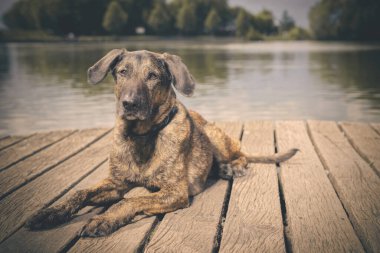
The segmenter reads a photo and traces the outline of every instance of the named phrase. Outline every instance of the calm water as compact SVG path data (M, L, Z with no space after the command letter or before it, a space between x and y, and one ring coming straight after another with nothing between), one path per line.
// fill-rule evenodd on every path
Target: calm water
M162 52L166 51L181 56L197 81L196 94L191 98L178 97L188 106L198 111L210 120L230 121L234 120L275 119L308 119L369 121L376 122L380 121L380 46L336 43L294 42L266 42L256 43L177 41L128 41L115 43L98 43L6 44L0 45L0 134L18 134L44 130L67 128L82 128L100 126L112 126L114 114L114 98L112 92L112 80L109 76L105 83L97 86L91 86L86 83L86 69L111 49L125 47L130 50L145 49Z

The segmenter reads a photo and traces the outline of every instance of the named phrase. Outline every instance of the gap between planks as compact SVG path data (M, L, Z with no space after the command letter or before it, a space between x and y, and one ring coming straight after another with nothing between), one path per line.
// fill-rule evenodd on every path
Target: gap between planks
M72 157L29 183L15 191L0 201L0 241L4 241L17 231L33 213L52 203L81 181L84 178L101 164L106 161L109 151L109 143L111 140L111 133L108 134L78 154Z
M333 186L326 175L325 170L308 135L305 122L297 121L280 121L276 123L276 135L279 151L284 151L290 148L299 148L301 151L296 156L280 165L280 182L283 190L286 208L287 220L287 233L289 237L291 252L337 252L344 251L363 252L362 246L349 220L341 202L337 195Z
M56 143L73 134L76 130L63 130L61 131L56 131L44 133L38 133L34 134L30 137L25 139L10 147L0 151L0 172L5 170L9 168L15 164L26 159Z
M363 123L343 122L339 122L338 126L340 130L345 136L351 145L355 150L373 169L378 176L380 176L380 136L375 130L375 129L368 124Z
M335 189L342 203L359 238L367 252L380 252L380 243L378 239L380 236L380 225L378 222L378 218L380 207L380 180L375 172L367 162L360 154L349 139L352 138L352 141L359 143L357 148L363 149L360 151L373 155L372 151L363 147L363 143L376 142L376 140L366 140L365 136L374 137L373 133L365 125L357 126L362 131L357 132L348 125L343 125L344 131L352 137L345 135L335 122L323 121L308 121L308 132L316 150L319 155L321 160L325 167L329 172L329 178ZM360 140L358 136L362 137Z
M67 160L79 153L100 139L112 130L95 128L93 129L89 129L77 131L58 142L51 145L40 152L17 163L6 170L0 172L0 200L13 192Z
M277 173L275 164L250 164L246 176L239 178L235 178L232 185L231 196L226 219L221 245L220 252L285 252L285 246L283 234L283 223L280 204ZM266 155L273 154L275 150L274 141L274 132L273 122L269 121L256 121L244 124L244 132L242 140L242 150L248 154L253 154Z

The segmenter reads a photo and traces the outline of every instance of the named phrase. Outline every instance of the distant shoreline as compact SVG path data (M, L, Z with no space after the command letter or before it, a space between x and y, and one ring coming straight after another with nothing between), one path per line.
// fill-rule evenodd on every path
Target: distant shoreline
M333 43L337 42L350 43L358 43L379 44L380 41L349 40L351 41L343 40L318 40L310 38L306 40L297 40L286 38L279 36L269 36L265 37L261 40L247 40L239 37L231 36L215 36L209 35L187 36L183 36L179 35L173 36L147 35L116 36L107 35L101 36L82 35L74 38L69 38L45 33L37 31L35 32L19 32L0 30L0 43L62 43L95 42L93 43L110 42L135 41L185 41L208 42L219 44L220 43L244 43L255 42L286 41L304 41L325 42L329 42Z

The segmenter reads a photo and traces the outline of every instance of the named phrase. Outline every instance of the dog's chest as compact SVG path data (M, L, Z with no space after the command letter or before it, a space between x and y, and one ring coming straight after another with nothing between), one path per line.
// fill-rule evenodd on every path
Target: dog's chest
M111 173L114 178L125 182L129 182L148 187L159 187L162 182L166 181L167 173L165 173L170 163L162 164L160 152L157 152L156 146L161 144L154 141L142 141L140 142L126 142L116 145L111 153Z

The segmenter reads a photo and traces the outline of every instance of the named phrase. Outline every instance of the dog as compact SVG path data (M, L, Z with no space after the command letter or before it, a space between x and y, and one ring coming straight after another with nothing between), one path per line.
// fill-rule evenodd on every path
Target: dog
M49 228L68 221L82 208L88 205L100 206L113 204L107 211L92 218L80 234L85 237L96 237L109 235L132 220L137 214L153 215L166 213L189 206L189 197L199 194L204 188L206 180L214 163L218 164L218 173L221 178L228 179L245 175L248 163L256 162L267 163L276 163L284 161L294 156L298 149L292 149L286 152L269 156L250 156L240 151L240 142L231 138L215 125L206 121L200 114L187 109L176 97L175 89L184 96L192 96L195 86L195 81L180 57L166 53L161 54L143 50L130 52L124 49L113 49L88 69L88 83L93 84L100 83L110 71L115 81L114 91L116 98L116 120L113 132L113 143L109 159L109 177L97 185L89 189L77 191L64 203L41 210L26 222L26 226L32 229ZM137 186L142 186L148 189L149 193L140 197L123 198L125 193Z

